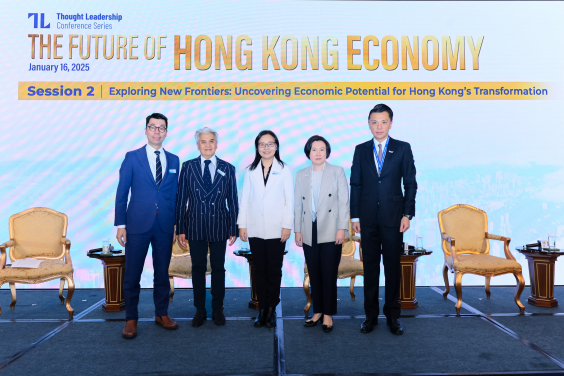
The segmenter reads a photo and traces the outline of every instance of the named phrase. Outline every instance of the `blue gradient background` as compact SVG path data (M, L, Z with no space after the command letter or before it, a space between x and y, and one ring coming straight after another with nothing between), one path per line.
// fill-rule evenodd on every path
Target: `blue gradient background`
M348 177L355 145L371 138L366 119L369 110L377 101L22 101L17 100L17 81L125 81L188 82L247 81L340 81L409 82L427 81L440 82L492 81L549 82L559 89L563 80L564 36L563 3L457 2L166 2L101 1L94 3L28 1L7 2L2 13L0 100L3 139L0 143L0 242L8 240L8 217L13 214L34 206L45 206L68 214L68 229L77 288L103 287L103 275L100 263L85 256L86 250L100 246L102 237L114 239L114 203L119 168L126 152L145 145L144 117L153 111L168 115L170 131L164 146L183 161L199 156L193 136L195 130L206 125L220 132L218 156L234 164L238 172L238 185L241 190L244 168L252 161L254 136L262 129L271 129L279 135L281 156L295 172L309 165L303 151L304 142L313 134L322 134L332 145L331 163L344 167ZM490 233L512 237L511 248L556 233L558 246L564 247L564 153L562 147L563 100L539 101L388 101L395 114L391 136L411 143L416 161L418 185L416 215L405 239L414 244L416 234L424 234L426 246L435 253L419 260L417 274L417 285L442 285L442 258L436 212L456 203L468 203L488 212ZM378 36L427 36L458 35L485 36L478 70L471 70L471 51L466 50L467 70L403 70L350 71L346 70L346 35ZM145 35L168 35L162 60L146 61L138 48L140 60L66 60L68 34L99 34L105 32L56 30L56 13L121 13L125 18L105 34L139 35L139 46ZM175 34L208 35L250 35L253 41L253 70L173 70L173 47ZM261 57L262 35L328 36L339 38L339 71L262 70ZM63 33L63 60L31 60L28 33ZM303 279L303 254L290 237L286 248L290 251L284 262L283 286L301 286ZM233 256L232 251L245 245L240 240L226 251L227 286L249 286L248 267L244 259ZM29 64L54 63L90 63L90 72L28 72ZM34 29L28 12L45 13L51 29ZM141 286L152 287L152 262L148 256ZM492 284L515 284L512 275L493 278ZM557 263L556 284L564 284L564 264ZM491 255L503 256L502 243L492 241ZM516 253L528 283L528 267L525 258ZM483 284L483 278L466 276L464 284ZM56 281L29 287L59 287ZM190 287L191 281L177 280L176 286Z

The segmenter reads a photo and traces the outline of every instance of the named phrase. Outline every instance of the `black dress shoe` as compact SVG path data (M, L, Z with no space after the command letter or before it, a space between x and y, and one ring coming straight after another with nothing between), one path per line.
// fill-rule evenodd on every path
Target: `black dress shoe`
M267 328L271 328L276 327L276 312L275 308L270 307L268 310L267 316L265 324Z
M394 334L398 335L402 335L403 333L403 328L398 319L392 319L388 318L387 320L387 324L390 328L390 331Z
M265 326L266 322L266 311L265 309L261 309L255 320L254 325L256 327L261 327Z
M322 325L323 331L327 333L332 331L333 329L333 325L329 326L324 324Z
M311 327L316 326L319 321L323 319L323 315L321 315L319 319L316 321L314 321L311 319L306 320L304 324L305 327Z
M198 327L202 325L207 318L207 312L204 310L198 310L195 315L192 321L192 326L194 327Z
M225 316L224 316L223 312L219 311L220 312L212 312L212 318L215 324L219 326L224 326L226 322Z
M377 318L378 317L374 318L367 317L363 322L361 325L361 332L364 333L370 333L373 329L374 325L377 325L378 323Z

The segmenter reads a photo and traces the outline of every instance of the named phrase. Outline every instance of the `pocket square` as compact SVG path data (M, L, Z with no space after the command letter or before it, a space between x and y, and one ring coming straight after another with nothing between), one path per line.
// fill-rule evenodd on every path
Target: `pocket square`
M388 152L390 153L394 153L394 151L389 150Z

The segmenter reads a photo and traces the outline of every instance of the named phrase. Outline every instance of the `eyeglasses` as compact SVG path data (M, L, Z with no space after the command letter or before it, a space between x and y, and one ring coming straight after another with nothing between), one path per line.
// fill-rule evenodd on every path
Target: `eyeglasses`
M266 148L271 149L276 147L276 143L270 142L268 143L259 143L258 146L260 149L264 149Z
M165 133L167 130L167 128L163 127L159 127L152 125L146 127L152 132L154 132L158 131L160 133Z

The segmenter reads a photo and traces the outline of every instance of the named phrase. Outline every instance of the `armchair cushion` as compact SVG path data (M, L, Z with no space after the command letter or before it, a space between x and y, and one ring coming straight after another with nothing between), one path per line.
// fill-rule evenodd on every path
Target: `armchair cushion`
M65 215L50 209L44 208L33 208L12 216L10 219L10 237L16 241L10 252L11 258L18 259L29 257L37 258L48 257L61 257L63 253L63 246L60 239L66 235L67 220Z
M452 266L452 260L449 256L446 259L448 266L456 271L467 273L475 273L479 274L490 273L519 272L522 270L521 266L518 262L504 258L489 255L479 254L460 254L456 253L459 261Z
M479 253L486 254L489 250L489 243L485 236L487 229L487 218L485 212L467 205L458 205L439 212L439 220L442 232L455 239L456 243L455 247L457 251L464 250L470 251L474 253ZM447 257L451 254L451 244L445 241L443 243L446 247L444 250Z
M27 268L15 268L9 267L0 270L0 280L42 280L47 278L64 274L68 274L72 275L73 269L71 265L67 264L62 260L44 260L37 269Z
M192 266L191 257L187 256L181 257L172 257L169 267L169 275L174 275L176 276L181 275L185 278L191 278L192 274ZM207 258L207 267L206 274L211 274L210 257L208 253Z

